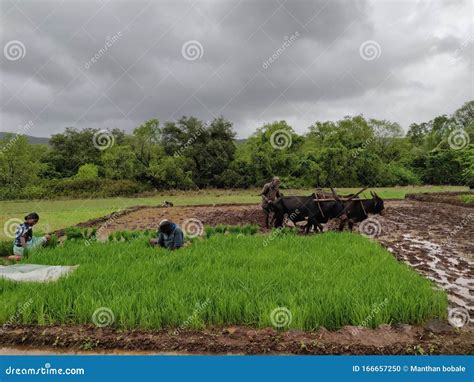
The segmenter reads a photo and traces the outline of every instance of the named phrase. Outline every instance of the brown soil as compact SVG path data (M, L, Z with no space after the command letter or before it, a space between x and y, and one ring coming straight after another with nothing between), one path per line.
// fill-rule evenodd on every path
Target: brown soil
M11 353L19 350L23 352L30 350L37 352L43 348L47 351L63 352L66 348L68 353L80 352L87 350L98 353L117 354L147 352L161 353L226 354L474 354L474 331L472 327L466 327L458 331L443 323L436 322L424 328L402 325L395 327L384 325L376 329L370 329L359 327L345 327L337 331L331 332L323 328L313 332L306 332L295 330L280 332L270 328L255 330L251 328L238 326L223 328L211 328L203 331L183 330L176 334L173 330L149 331L139 330L123 331L107 328L98 328L91 326L24 326L10 327L3 331L0 337L0 347L12 347Z
M253 204L222 204L218 205L182 206L169 208L159 207L140 207L125 213L116 218L111 218L100 223L106 222L99 231L99 238L104 239L108 237L109 233L119 230L134 230L157 229L160 221L165 218L173 221L181 225L188 219L194 218L200 220L204 226L215 226L220 224L237 225L254 224L264 227L264 215L260 206ZM90 226L100 226L93 222L85 222Z
M473 260L474 248L474 211L470 208L440 203L432 203L409 200L401 200L388 202L383 215L375 217L381 228L380 233L376 238L393 253L399 260L408 264L421 274L432 280L440 287L447 290L450 306L455 307L460 306L468 310L472 321L474 317L474 264Z
M462 206L470 208L474 208L474 203L468 203L463 201L459 196L466 195L474 195L474 191L468 192L465 191L461 192L455 192L433 193L427 193L407 194L406 199L428 202L432 202L443 203Z

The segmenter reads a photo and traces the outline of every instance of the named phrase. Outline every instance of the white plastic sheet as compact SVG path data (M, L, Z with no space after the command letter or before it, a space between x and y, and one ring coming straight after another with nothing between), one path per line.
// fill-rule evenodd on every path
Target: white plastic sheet
M59 278L72 272L78 267L78 265L72 266L56 266L32 264L15 264L17 265L4 266L0 266L0 278L21 282L46 282L59 280Z

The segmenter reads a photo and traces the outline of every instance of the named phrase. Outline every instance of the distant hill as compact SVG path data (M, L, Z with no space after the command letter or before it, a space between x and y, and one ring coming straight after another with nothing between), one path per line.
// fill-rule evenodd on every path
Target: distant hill
M30 144L49 144L49 138L41 137L37 137L26 135L25 136ZM0 132L0 139L2 139L9 133L4 132Z

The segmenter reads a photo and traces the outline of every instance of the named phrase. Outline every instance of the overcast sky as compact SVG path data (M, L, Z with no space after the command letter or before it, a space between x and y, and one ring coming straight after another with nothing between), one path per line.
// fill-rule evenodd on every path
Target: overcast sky
M264 123L285 119L300 134L316 121L334 120L361 113L366 117L397 121L406 129L410 123L425 121L444 113L451 113L473 97L473 2L469 0L409 1L289 1L280 0L266 1L174 1L1 1L0 29L3 52L1 56L1 131L15 132L31 120L32 124L26 133L35 136L48 136L62 131L65 126L132 129L148 119L157 118L162 122L192 115L207 121L221 115L232 121L239 138L246 137Z

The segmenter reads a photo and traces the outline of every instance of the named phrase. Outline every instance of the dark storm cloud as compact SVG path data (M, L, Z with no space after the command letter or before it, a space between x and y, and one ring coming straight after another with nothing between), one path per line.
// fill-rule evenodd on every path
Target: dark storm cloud
M345 115L362 113L368 117L383 118L398 121L406 128L410 122L426 120L443 113L449 113L472 97L472 87L465 85L472 81L472 40L470 14L472 6L469 1L281 1L152 1L2 2L0 25L2 48L15 39L25 46L24 58L15 59L4 53L1 58L1 131L15 131L29 120L35 121L30 135L46 136L60 131L66 126L132 129L147 119L156 118L163 122L192 114L205 120L222 115L233 121L240 137L246 136L262 123L286 118L300 133L317 120L341 118ZM190 41L197 41L196 50L190 49L183 57L182 46Z

